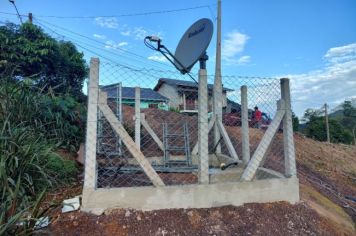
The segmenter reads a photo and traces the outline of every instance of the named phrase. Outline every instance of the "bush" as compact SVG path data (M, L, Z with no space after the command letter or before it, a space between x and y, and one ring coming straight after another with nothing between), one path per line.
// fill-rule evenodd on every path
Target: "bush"
M1 193L0 200L0 235L4 234L15 235L32 231L34 219L37 215L39 202L43 197L46 189L54 187L72 180L76 170L74 161L62 159L55 151L59 146L73 149L77 147L84 137L84 121L85 111L84 106L70 97L56 97L41 93L37 88L21 81L15 80L10 77L1 78L0 92L0 189ZM19 227L18 222L23 223Z

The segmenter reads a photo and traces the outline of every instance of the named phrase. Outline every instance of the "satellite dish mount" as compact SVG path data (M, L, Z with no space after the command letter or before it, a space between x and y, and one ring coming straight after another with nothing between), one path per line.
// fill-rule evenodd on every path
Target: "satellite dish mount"
M147 36L144 41L146 46L154 50L159 52L170 62L183 74L189 73L191 69L198 60L200 63L200 69L206 69L206 62L208 59L206 52L206 50L210 43L212 37L213 31L213 23L208 18L203 18L194 23L184 34L180 40L174 55L170 51L167 47L162 44L162 40L156 36ZM157 43L156 48L152 43Z

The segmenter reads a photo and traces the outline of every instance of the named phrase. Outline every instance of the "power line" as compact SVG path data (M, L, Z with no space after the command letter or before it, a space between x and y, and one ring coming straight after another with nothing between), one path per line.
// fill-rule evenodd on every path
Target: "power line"
M81 45L82 44L79 44L74 41L73 43L77 46L87 51L95 54L103 58L120 66L125 67L131 69L138 70L128 65L122 64L119 63L107 57L102 55L99 53ZM67 36L65 36L46 26L42 25L44 27L53 33L63 38L70 38ZM36 19L37 23L39 23L38 20L37 21Z
M77 39L70 36L61 34L47 26L43 24L42 24L36 20L36 23L43 27L44 28L52 32L53 32L59 36L63 37L61 38L66 38L73 42L75 44L79 46L81 46L81 48L83 48L83 44L87 46L88 47L93 48L97 50L103 51L104 53L108 53L113 55L116 56L127 58L128 60L132 60L140 62L140 63L149 64L147 60L146 61L138 60L140 59L131 58L115 52L98 47L94 46L91 44L82 41Z
M173 13L177 12L188 11L205 8L209 9L211 11L210 5L202 5L198 6L185 8L173 9L166 10L154 11L135 13L129 13L117 15L113 15L85 16L71 16L41 15L36 15L37 17L42 18L48 18L67 19L94 19L99 17L103 18L107 18L118 17L116 18L124 17L145 16L149 15L162 14ZM1 14L14 15L18 15L16 14L6 12L0 12ZM20 14L20 16L25 16L27 15Z
M70 33L81 37L94 42L102 45L107 46L107 44L98 40L92 38L78 33L68 29L53 24L41 19L40 21L36 16L36 20L39 24L41 22L45 24L50 25L56 28ZM138 57L147 61L147 58L136 53L120 48L115 48L119 51L121 51L125 53L130 54L134 56ZM166 67L168 67L168 65L164 63L156 61L151 61L151 62L163 65Z

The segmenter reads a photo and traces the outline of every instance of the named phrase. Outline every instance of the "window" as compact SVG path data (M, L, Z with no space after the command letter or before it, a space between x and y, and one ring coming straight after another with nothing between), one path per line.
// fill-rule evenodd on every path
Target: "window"
M149 108L158 108L158 104L149 104Z

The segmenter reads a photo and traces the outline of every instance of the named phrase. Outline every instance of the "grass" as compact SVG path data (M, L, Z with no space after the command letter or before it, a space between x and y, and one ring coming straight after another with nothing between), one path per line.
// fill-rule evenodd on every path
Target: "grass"
M306 201L309 205L321 215L331 220L335 223L337 228L345 230L352 233L355 229L355 227L351 218L342 208L314 189L312 187L301 184L300 186L301 190L302 199Z
M61 158L56 152L56 148L63 147L70 150L76 149L83 138L84 128L80 130L80 125L84 123L82 118L83 112L80 106L74 99L62 97L55 97L48 94L44 94L36 87L13 79L9 77L1 78L0 95L0 208L0 235L14 235L29 234L33 229L34 223L38 217L45 213L39 210L39 206L47 190L72 181L77 171L74 161Z

